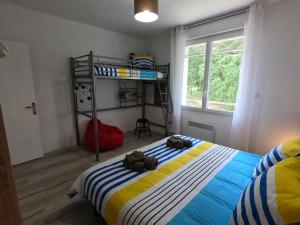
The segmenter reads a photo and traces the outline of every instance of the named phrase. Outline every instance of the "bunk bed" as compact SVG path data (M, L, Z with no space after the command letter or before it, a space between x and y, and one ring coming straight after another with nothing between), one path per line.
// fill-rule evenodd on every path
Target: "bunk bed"
M155 84L159 93L159 104L155 105L161 107L164 120L164 124L158 124L150 121L150 124L164 128L166 137L169 135L169 128L172 121L170 120L173 109L169 86L170 80L170 64L166 65L153 66L151 69L147 69L133 65L132 60L126 60L119 58L96 55L91 51L88 54L76 57L71 57L71 66L72 88L75 130L77 145L81 145L80 137L78 116L81 115L89 118L93 120L94 136L96 151L96 161L99 161L99 145L97 119L97 113L99 112L111 110L117 110L136 107L142 107L142 118L145 118L146 105L154 105L145 102L146 94L145 88L147 84ZM111 79L119 81L119 95L120 103L118 107L102 108L97 105L96 99L101 97L96 95L96 82L99 82L104 79ZM136 88L127 88L125 81L127 80L135 80L137 83ZM136 95L132 98L127 98L123 94L131 90L129 89L135 89ZM131 102L131 104L126 103Z

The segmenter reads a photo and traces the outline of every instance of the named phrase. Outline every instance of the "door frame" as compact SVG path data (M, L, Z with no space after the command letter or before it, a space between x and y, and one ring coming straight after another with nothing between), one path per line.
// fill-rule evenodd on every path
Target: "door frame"
M22 223L19 205L15 184L12 172L12 168L10 158L7 139L6 138L4 123L2 115L1 104L0 105L0 178L1 176L0 183L0 199L1 203L0 212L0 225L5 225L9 224L16 225L22 225Z

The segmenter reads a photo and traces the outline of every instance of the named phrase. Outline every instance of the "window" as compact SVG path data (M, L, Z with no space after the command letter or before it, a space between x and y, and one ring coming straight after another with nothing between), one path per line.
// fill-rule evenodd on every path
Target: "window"
M241 62L243 51L243 41L244 39L241 32L231 33L198 40L190 42L188 42L188 46L185 48L184 79L185 81L182 105L184 105L209 111L215 111L232 112L234 111L238 85Z
M206 47L206 43L201 43L203 44L194 45L186 48L185 51L186 57L185 64L185 68L187 65L188 74L187 78L186 97L186 104L189 105L196 107L202 107L202 101L204 86L203 87L204 81L205 63Z

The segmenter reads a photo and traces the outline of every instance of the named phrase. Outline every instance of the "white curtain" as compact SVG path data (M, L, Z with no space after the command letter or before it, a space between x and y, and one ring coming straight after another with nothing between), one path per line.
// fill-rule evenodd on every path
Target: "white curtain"
M261 63L260 57L261 53L260 51L261 39L263 28L264 10L265 12L264 5L265 1L261 1L252 4L249 13L245 26L245 44L240 76L238 92L236 105L232 123L230 139L230 145L238 149L249 150L251 151L255 144L255 140L254 136L258 120L260 102L263 94L261 86L264 82L264 75L259 73L260 61Z
M170 83L171 95L173 102L173 115L172 132L179 134L181 130L181 102L182 98L183 80L184 55L185 49L185 41L186 39L184 31L183 26L172 29L171 34L171 76Z

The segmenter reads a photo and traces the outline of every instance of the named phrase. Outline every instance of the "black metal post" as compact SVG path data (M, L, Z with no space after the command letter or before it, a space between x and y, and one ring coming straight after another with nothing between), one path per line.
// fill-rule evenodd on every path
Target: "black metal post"
M99 161L99 139L98 132L97 119L97 115L96 96L95 80L94 73L94 56L92 51L91 50L89 55L90 67L90 74L92 81L92 86L91 84L92 90L92 114L93 118L94 136L95 145L96 155L96 161Z
M78 117L78 109L77 100L77 96L75 88L76 84L75 85L75 80L74 63L74 59L75 58L71 57L71 71L72 89L73 101L74 117L75 133L76 137L76 141L78 146L81 145L80 138L79 128Z
M167 107L166 120L165 131L165 135L166 137L169 136L169 129L170 125L169 121L170 105L170 103L172 108L173 108L172 103L170 89L170 64L168 64L167 67L167 80L165 90L168 94L167 95L167 99L168 97L167 102L168 102Z
M142 82L142 118L145 119L145 83L143 79Z

